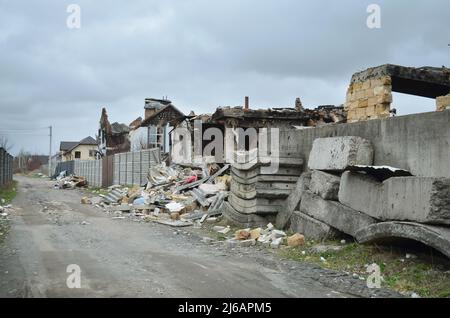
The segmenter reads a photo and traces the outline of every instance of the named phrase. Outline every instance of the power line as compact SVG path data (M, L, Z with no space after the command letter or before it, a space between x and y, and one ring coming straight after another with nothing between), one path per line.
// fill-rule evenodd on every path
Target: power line
M28 128L24 129L26 128L20 129L0 129L0 132L8 132L12 131L10 132L23 131L27 131L42 130L50 128L48 127L38 127L36 128Z

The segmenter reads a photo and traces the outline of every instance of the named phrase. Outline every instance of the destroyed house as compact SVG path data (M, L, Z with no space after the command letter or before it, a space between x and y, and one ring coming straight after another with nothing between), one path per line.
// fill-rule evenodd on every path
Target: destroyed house
M141 127L147 128L147 138L148 148L159 148L164 153L170 152L171 139L169 135L173 128L183 121L186 117L181 111L174 106L170 100L147 98L145 101L145 118L142 122Z
M99 148L101 156L107 156L111 155L130 151L130 143L128 135L130 131L130 129L126 124L122 124L117 122L110 124L107 113L105 108L103 108L100 120L100 125L98 133L99 143Z

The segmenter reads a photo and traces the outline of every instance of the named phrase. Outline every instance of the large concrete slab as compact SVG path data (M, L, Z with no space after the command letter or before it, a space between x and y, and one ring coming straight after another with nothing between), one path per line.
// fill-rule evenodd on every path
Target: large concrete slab
M336 171L344 171L348 166L361 165L372 165L374 152L371 144L368 140L354 136L347 136L343 137L319 138L314 141L309 158L308 165L309 169L313 170Z
M382 184L371 177L360 173L346 172L342 175L339 196L339 201L343 204L353 209L364 213L380 220L389 221L389 220L417 222L422 223L450 225L450 178L408 177L395 177L385 180Z
M291 216L294 211L298 209L302 197L302 193L308 189L310 184L311 176L311 172L305 172L299 177L295 188L288 197L284 205L282 205L277 215L276 224L277 228L284 229L288 223Z
M333 174L328 173L317 170L314 170L312 173L310 185L310 191L315 194L319 195L321 197L326 200L333 200L338 201L338 195L340 183L340 177Z
M373 177L362 173L346 171L342 174L341 179L339 193L339 202L353 209L364 213L376 219L383 219L384 200L383 191L383 184Z
M383 218L393 220L407 220L422 223L450 225L450 178L403 177L386 179L383 184L385 200L385 205Z
M359 230L377 222L376 220L363 213L349 208L337 202L325 200L318 196L308 191L306 191L303 195L300 207L300 211L341 231L354 237L356 233Z
M356 233L355 237L359 243L367 243L397 239L408 239L420 242L434 248L450 258L450 228L405 222L384 222L382 223L374 224L366 228L361 229Z
M343 235L342 233L328 225L313 218L299 211L294 211L290 219L290 230L296 233L303 234L306 238L318 241L333 240L342 237Z
M309 158L313 143L318 138L325 138L331 136L358 136L370 140L374 150L374 166L388 166L400 168L411 172L414 176L437 177L445 177L450 178L450 149L449 145L450 135L450 110L440 112L432 112L393 117L352 123L323 125L315 128L295 130L298 152L302 153L305 159Z

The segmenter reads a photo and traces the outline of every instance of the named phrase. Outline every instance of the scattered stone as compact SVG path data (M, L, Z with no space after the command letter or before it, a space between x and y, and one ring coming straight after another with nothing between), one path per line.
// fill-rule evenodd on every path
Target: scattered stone
M286 237L286 233L283 231L277 230L273 229L275 230L272 230L271 235L272 240L280 238Z
M278 238L274 240L270 243L271 248L277 249L278 248L279 248L283 240L283 238Z
M258 240L260 238L262 230L261 228L257 228L250 231L250 238L254 240Z
M312 247L310 249L311 252L319 254L330 252L335 252L340 251L344 248L342 246L332 245L324 245L320 244Z
M302 235L297 233L287 238L287 242L288 246L292 247L296 247L301 246L305 244L305 239L304 235Z
M85 221L83 221L82 220L81 225L88 225L89 223Z
M218 231L218 233L226 235L224 234L226 234L231 230L229 226L227 226L227 227L220 231Z
M344 245L345 243L346 245L346 240L344 239L339 242Z
M250 230L246 229L242 229L244 230L239 230L235 232L235 239L238 240L246 240L250 238L251 234L250 235Z
M180 213L176 212L172 213L170 213L170 219L175 221L180 220Z
M250 239L246 240L238 241L239 246L243 247L247 247L254 246L256 244L256 240L252 239Z
M222 231L228 227L220 226L214 226L213 229L214 231L218 232Z
M207 218L206 221L208 223L213 223L217 222L217 217L209 217L211 218Z

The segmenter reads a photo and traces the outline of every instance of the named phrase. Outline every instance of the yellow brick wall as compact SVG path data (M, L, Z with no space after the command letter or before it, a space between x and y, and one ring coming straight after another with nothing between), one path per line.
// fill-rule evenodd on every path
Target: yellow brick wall
M437 111L443 111L448 107L450 107L450 94L447 94L449 95L438 97L436 99L436 105Z
M390 106L392 102L392 82L390 76L385 76L380 78L368 80L364 82L352 83L348 89L346 98L345 109L348 113L347 118L348 122L354 122L372 119L385 118L390 116Z

